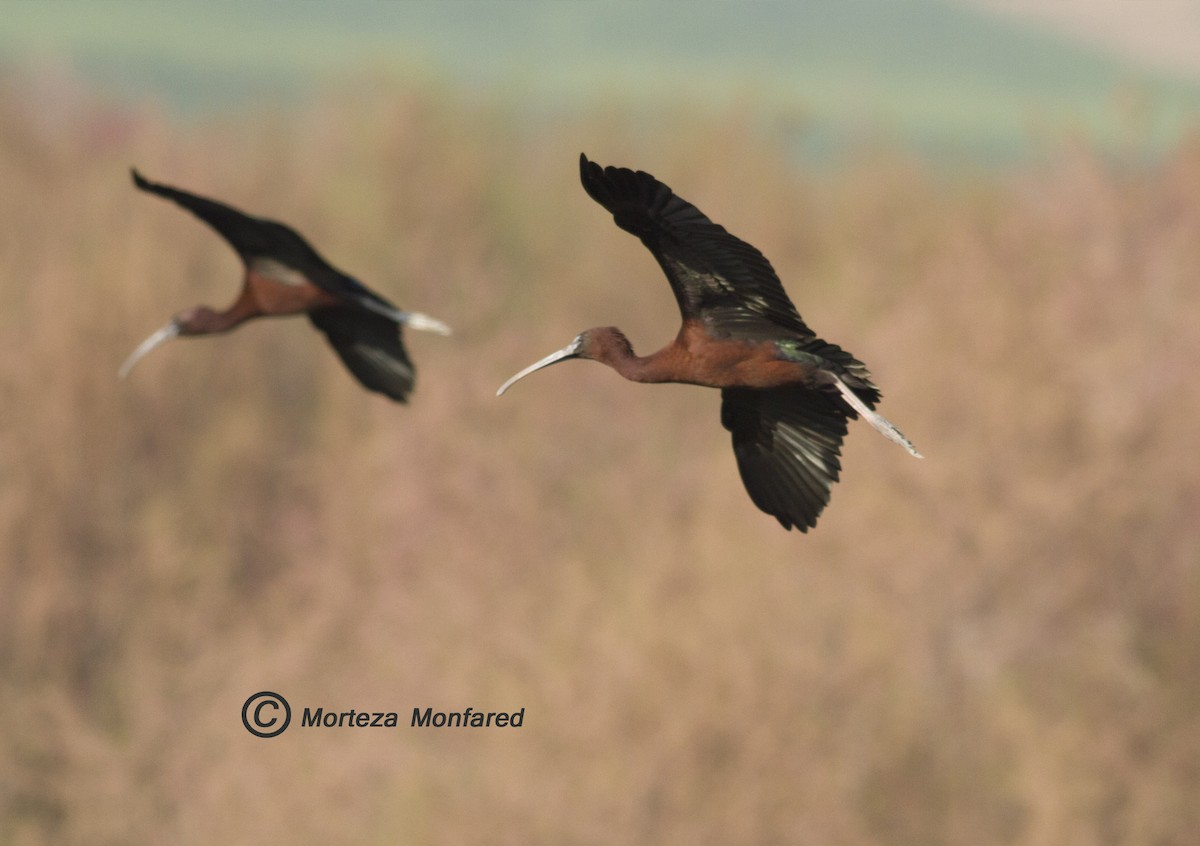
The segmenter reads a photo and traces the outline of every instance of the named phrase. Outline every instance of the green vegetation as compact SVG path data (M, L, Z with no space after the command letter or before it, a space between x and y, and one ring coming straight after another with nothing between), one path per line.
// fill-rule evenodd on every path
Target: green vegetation
M554 0L511 2L364 2L314 3L107 0L103 3L17 3L6 6L0 56L15 60L65 61L121 97L161 97L190 112L218 112L232 104L284 97L303 102L312 87L332 77L354 76L367 67L406 78L435 77L480 91L485 97L536 108L585 112L598 101L636 99L648 108L706 109L711 116L750 95L800 128L796 148L824 159L864 136L893 141L940 159L994 162L1018 160L1029 152L1030 141L1056 140L1063 132L1082 131L1105 151L1127 147L1131 141L1157 152L1171 147L1200 112L1200 86L1139 70L1098 52L939 0L752 2L565 3Z

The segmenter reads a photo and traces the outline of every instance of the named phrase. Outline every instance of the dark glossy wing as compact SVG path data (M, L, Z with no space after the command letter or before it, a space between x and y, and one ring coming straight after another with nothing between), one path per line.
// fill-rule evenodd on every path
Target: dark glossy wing
M392 304L356 280L333 267L300 235L287 225L273 220L251 216L223 203L146 179L134 168L132 174L135 185L142 190L169 199L189 211L221 235L234 249L247 267L259 274L293 284L309 282L327 291L364 304L369 308L379 306L394 309Z
M382 393L399 402L405 402L415 383L415 369L407 355L401 339L401 326L387 317L353 307L335 307L315 310L308 315L314 326L323 332L348 369L368 389Z
M839 375L847 385L853 389L859 397L869 408L874 409L882 397L880 390L873 382L871 375L866 366L847 351L838 346L814 337L805 339L784 339L775 342L779 355L786 359L804 363L814 363Z
M712 335L754 339L771 339L779 336L781 330L795 336L813 337L788 297L768 260L754 247L729 233L648 173L621 168L600 166L580 156L581 182L590 196L613 214L617 226L638 236L659 262L669 280L684 319L702 319Z
M228 242L247 265L259 258L271 259L306 274L331 272L332 268L299 234L289 227L276 221L251 216L223 203L176 188L147 180L135 168L132 173L135 185L141 190L167 198L189 211L212 228Z
M722 425L731 432L739 471L747 491L757 507L776 518L787 529L795 527L804 532L815 525L818 517L829 501L832 485L838 480L840 471L840 447L847 431L847 418L853 412L822 391L796 387L771 390L727 389L722 391Z

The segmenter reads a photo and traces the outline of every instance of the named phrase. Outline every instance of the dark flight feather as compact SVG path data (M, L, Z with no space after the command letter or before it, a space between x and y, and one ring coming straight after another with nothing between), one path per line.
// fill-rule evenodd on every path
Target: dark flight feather
M190 212L209 226L230 244L247 268L266 276L274 276L288 282L286 270L293 271L315 286L328 292L362 304L369 308L373 305L396 310L394 305L359 282L331 265L294 229L278 221L252 216L223 203L144 178L135 168L131 170L134 183L141 190L169 199Z
M721 424L731 432L734 451L745 488L757 507L776 518L787 529L795 527L803 532L816 525L817 518L828 503L832 485L840 478L840 446L847 432L847 418L856 414L837 399L823 391L800 387L788 387L771 390L727 389L722 391Z
M670 188L645 172L597 165L580 155L581 180L588 195L612 213L617 226L638 236L659 262L670 283L684 319L701 319L714 337L733 337L751 340L778 338L781 330L796 338L815 338L788 297L768 260L753 246L741 240L711 220L690 203L675 195Z
M324 334L345 365L364 387L404 403L415 384L415 370L403 346L400 326L387 317L352 307L332 307L311 311L308 316L314 326Z

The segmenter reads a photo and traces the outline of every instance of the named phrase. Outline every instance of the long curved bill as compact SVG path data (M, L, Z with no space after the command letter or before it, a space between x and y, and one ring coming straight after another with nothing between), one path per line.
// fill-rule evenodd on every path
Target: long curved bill
M171 322L156 331L142 342L127 359L121 367L118 373L119 378L124 379L139 360L144 357L157 347L179 335L180 328L177 322L173 320Z
M568 346L551 354L520 371L505 382L498 390L496 395L500 396L515 383L524 377L538 370L563 360L578 357L578 353L581 343L580 337L576 337Z

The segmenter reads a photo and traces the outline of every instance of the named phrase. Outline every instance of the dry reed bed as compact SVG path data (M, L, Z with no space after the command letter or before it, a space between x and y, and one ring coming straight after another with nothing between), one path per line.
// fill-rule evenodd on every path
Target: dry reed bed
M1190 372L1200 357L1200 143L1187 144L1153 168L1126 168L1070 144L1020 172L949 180L898 156L864 156L832 174L798 170L749 108L716 118L631 116L615 108L559 123L384 83L325 97L300 114L239 115L197 126L89 101L48 117L10 80L0 103L0 607L0 843L218 842L595 843L1186 844L1200 826L1200 723L1200 458L1192 447L1200 403ZM643 352L674 334L675 306L650 257L578 189L574 160L578 154L651 170L770 256L809 324L869 362L886 394L884 409L929 456L922 464L855 424L832 505L814 534L784 533L743 495L712 391L629 385L598 366L563 364L497 400L492 391L510 373L591 325L620 324ZM221 243L185 215L130 188L127 166L296 224L332 259L397 300L452 322L454 338L412 337L421 383L409 409L363 393L301 322L266 321L217 341L177 342L118 384L114 370L135 342L179 307L232 298L238 265ZM292 731L270 742L249 737L237 718L244 697L266 687L302 704L375 708L526 707L526 727L513 733Z

